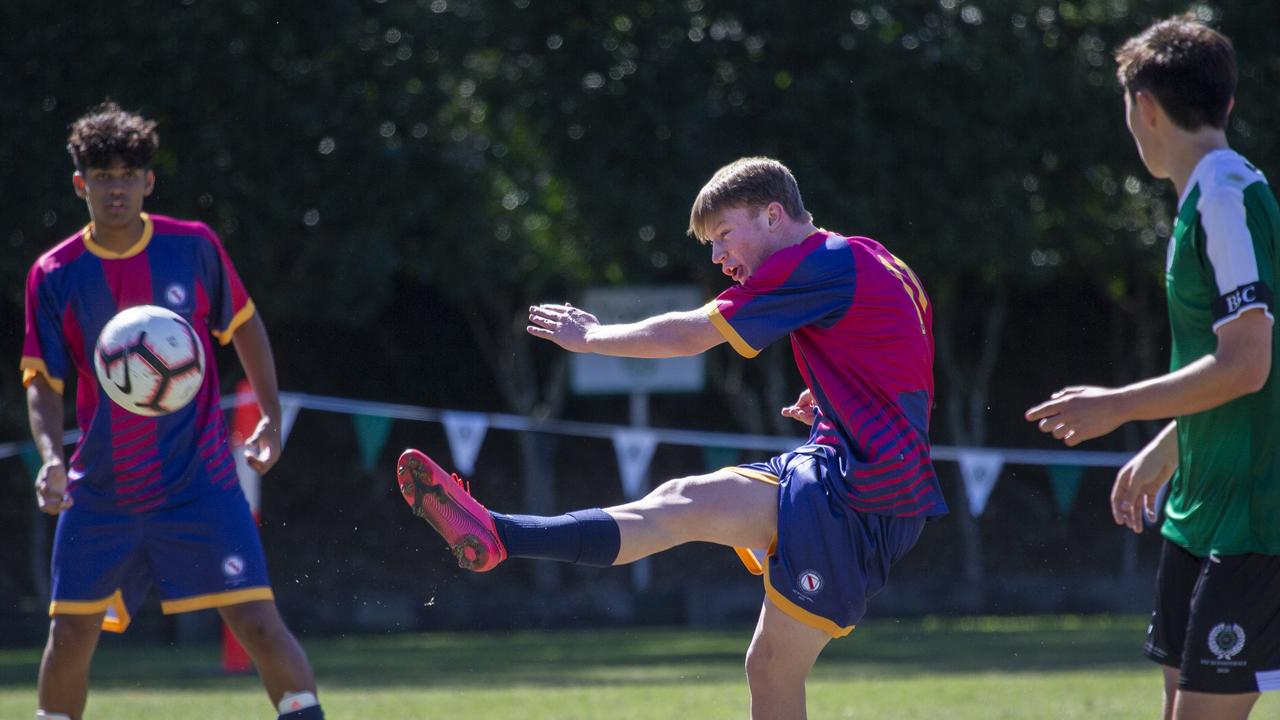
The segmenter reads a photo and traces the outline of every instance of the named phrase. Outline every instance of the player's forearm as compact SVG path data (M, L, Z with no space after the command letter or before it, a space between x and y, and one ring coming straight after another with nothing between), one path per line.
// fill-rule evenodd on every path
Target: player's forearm
M588 331L585 338L587 352L604 355L639 358L665 358L696 355L724 341L708 319L698 311L669 313L633 323L602 325L595 326Z
M42 376L37 376L27 389L28 412L30 428L37 452L44 464L64 461L63 431L64 415L62 396L51 388Z
M1160 458L1170 465L1176 467L1178 463L1177 421L1175 420L1166 424L1156 436L1145 446L1144 451L1150 455Z
M1156 420L1193 414L1219 406L1258 390L1255 373L1241 367L1241 363L1225 361L1214 355L1207 355L1177 371L1118 389L1117 398L1122 407L1125 420Z
M233 337L233 342L238 356L256 396L262 414L279 423L281 415L278 384L273 354L265 325L257 313L239 328Z

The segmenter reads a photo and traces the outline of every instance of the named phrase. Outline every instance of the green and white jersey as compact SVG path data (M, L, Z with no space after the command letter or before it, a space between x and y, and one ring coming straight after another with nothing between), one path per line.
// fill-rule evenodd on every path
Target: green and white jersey
M1180 466L1171 481L1162 535L1198 556L1256 553L1280 555L1280 380L1276 369L1280 354L1273 313L1273 293L1278 273L1277 246L1280 239L1280 208L1263 174L1235 151L1223 149L1209 153L1198 162L1182 195L1168 251L1166 285L1172 336L1171 372L1217 350L1217 331L1249 309L1262 308L1272 320L1272 372L1262 390L1206 411L1176 418Z

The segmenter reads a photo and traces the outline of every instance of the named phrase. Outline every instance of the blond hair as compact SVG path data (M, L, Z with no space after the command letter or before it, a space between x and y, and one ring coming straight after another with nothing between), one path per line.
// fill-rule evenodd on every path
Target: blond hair
M746 207L756 212L773 202L778 202L791 219L802 222L812 222L812 215L805 209L796 180L788 168L776 160L764 157L745 157L737 160L719 169L698 193L691 210L688 234L705 243L709 241L712 229L709 224L718 213L729 208Z

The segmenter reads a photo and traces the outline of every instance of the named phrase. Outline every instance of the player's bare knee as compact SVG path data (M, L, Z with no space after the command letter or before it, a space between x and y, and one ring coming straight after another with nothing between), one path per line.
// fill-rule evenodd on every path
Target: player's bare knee
M758 638L749 646L745 662L745 669L749 685L753 688L762 688L776 682L779 678L776 654L769 643Z
M223 610L224 619L236 632L242 642L251 647L260 647L281 641L287 632L273 606L268 603L251 603L243 605L230 607Z
M55 651L64 652L76 652L91 649L94 645L96 636L101 626L101 618L90 616L57 615L51 618L49 640L51 646Z

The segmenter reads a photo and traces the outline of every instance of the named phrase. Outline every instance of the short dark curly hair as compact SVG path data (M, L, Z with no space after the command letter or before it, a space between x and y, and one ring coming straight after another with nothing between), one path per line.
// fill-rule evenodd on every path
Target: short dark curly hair
M156 131L156 122L145 118L139 114L125 111L116 102L108 100L90 110L72 124L67 147L77 171L83 172L89 168L109 168L118 157L127 167L148 168L159 145L159 137Z
M1184 130L1194 131L1206 126L1221 129L1225 128L1238 77L1235 51L1229 39L1200 22L1190 13L1157 22L1126 42L1116 53L1118 80L1126 92L1132 95L1140 91L1150 92L1173 121Z

